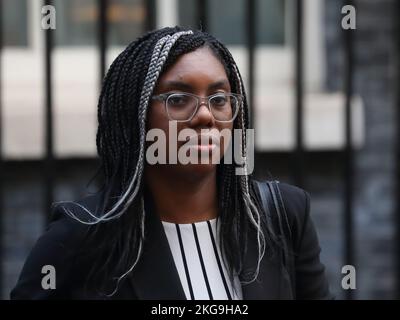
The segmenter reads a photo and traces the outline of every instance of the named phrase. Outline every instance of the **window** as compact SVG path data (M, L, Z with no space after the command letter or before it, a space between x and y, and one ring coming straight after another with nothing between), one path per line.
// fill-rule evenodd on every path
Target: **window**
M256 31L257 35L256 34L258 44L280 45L284 45L286 41L285 36L286 33L285 26L287 18L285 11L287 1L283 0L257 0L256 3L257 27Z
M97 44L98 1L94 0L56 0L54 3L57 13L57 25L55 41L58 46L88 46ZM143 33L145 21L145 8L143 0L109 0L107 16L109 23L109 40L110 45L125 46Z
M4 46L19 46L24 47L28 46L27 21L27 0L1 0L2 2L2 18L4 25L3 36Z
M210 33L220 39L228 45L242 45L246 44L245 24L246 14L246 0L220 0L218 1L207 1L207 8L209 29ZM286 16L285 11L287 0L257 0L255 4L256 6L256 31L257 33L256 38L257 44L264 45L284 45L285 41L285 32ZM200 23L197 19L196 14L196 0L179 0L179 24L184 26L191 27L196 29L200 28Z

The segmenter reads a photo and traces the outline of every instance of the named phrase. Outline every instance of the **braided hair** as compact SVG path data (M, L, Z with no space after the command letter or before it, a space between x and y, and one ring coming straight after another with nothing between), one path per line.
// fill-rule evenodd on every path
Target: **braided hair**
M101 163L100 169L104 177L102 203L98 212L93 212L79 204L79 206L87 215L88 219L83 219L64 206L65 213L80 222L94 227L90 251L103 253L97 256L89 277L98 283L106 283L111 280L114 284L115 293L121 280L132 271L139 260L142 252L145 232L145 214L143 181L146 126L146 117L150 98L160 75L182 55L204 46L208 47L224 66L233 92L244 96L239 112L233 126L243 130L241 145L242 156L246 156L246 139L245 130L249 125L248 107L243 82L234 59L226 47L211 35L201 31L194 31L178 27L168 27L147 33L130 44L112 63L104 80L98 104L98 128L96 142L98 153ZM263 217L260 201L247 175L236 175L234 164L221 164L217 165L218 204L221 227L219 240L223 251L224 262L229 271L231 282L237 274L243 283L254 281L257 277L261 260L274 237ZM254 229L258 246L258 254L252 270L244 270L243 261L246 253L248 233Z

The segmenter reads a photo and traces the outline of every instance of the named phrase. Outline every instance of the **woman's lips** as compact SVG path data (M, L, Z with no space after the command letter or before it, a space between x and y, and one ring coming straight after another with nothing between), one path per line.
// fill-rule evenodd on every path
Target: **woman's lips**
M219 137L215 135L196 135L188 138L184 144L191 146L193 145L194 146L198 145L201 146L205 146L212 145L219 146L220 142L220 137Z
M211 144L195 144L188 146L191 148L197 149L197 150L202 152L202 151L206 152L208 151L212 151L217 148L217 145L213 143Z
M214 151L215 149L219 147L220 143L219 137L218 137L214 135L196 135L187 139L187 140L184 144L190 148L202 153L202 152L207 153Z

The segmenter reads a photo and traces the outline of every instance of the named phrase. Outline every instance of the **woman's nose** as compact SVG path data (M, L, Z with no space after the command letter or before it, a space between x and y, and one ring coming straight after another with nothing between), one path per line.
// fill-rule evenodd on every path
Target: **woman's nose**
M192 120L192 125L207 125L209 126L214 124L214 119L210 109L207 101L201 101L199 105L198 109Z

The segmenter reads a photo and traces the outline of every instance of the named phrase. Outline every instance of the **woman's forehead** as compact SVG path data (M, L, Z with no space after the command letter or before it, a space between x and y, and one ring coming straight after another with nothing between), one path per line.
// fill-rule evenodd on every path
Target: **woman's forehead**
M170 66L166 72L160 77L159 82L182 81L180 82L190 81L197 78L208 79L214 82L219 81L228 80L226 72L224 67L220 60L217 58L210 48L206 47L200 47L194 51L184 54L177 59L174 64Z

